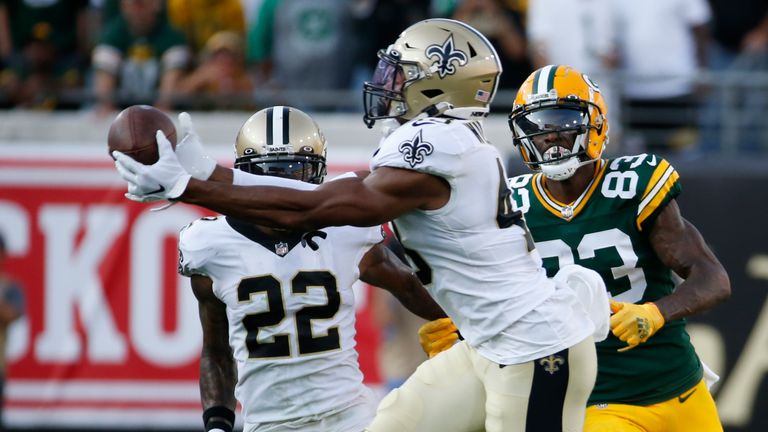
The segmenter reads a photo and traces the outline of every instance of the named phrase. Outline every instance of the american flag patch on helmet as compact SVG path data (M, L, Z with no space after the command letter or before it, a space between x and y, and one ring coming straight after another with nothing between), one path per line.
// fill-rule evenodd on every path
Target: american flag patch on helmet
M490 98L490 92L489 92L482 90L477 90L475 97L476 100L482 102L488 102Z

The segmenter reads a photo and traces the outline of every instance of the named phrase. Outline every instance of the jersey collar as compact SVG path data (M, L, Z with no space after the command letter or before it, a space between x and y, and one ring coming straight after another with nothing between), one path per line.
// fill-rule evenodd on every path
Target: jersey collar
M578 215L583 209L599 183L608 164L602 159L598 161L597 173L584 191L576 200L569 204L563 203L557 200L549 193L544 184L545 177L539 173L534 176L532 184L532 188L537 198L544 208L557 217L567 221L570 221Z
M304 233L288 231L283 235L273 236L267 234L254 225L231 217L227 216L226 221L235 231L252 241L259 244L276 255L282 257L288 254L297 244L301 243Z

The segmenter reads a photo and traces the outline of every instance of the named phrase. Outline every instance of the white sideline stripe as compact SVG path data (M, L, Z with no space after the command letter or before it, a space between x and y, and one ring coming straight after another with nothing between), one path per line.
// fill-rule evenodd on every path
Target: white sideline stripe
M92 382L88 381L46 382L26 380L12 380L7 383L5 396L7 400L48 402L59 401L126 401L199 402L200 398L198 381L179 381L175 382L155 381L132 381L128 383L120 381L106 381Z
M80 186L86 187L91 186L100 188L109 187L125 188L126 184L114 168L101 169L85 168L81 169L71 168L0 168L0 185L28 187L45 186L49 188ZM329 170L327 180L344 172L332 166ZM364 165L358 169L367 169Z
M75 185L86 186L118 186L125 187L125 183L114 168L100 169L50 168L2 168L0 171L0 184L7 185L32 186L46 185L53 188L60 187L67 187Z
M134 428L144 426L151 428L185 429L198 427L202 428L201 410L160 409L156 410L142 409L61 409L46 407L37 409L33 408L11 408L4 410L4 421L7 426L18 427L28 426L83 427L84 431L88 428L109 426L117 428L130 427Z

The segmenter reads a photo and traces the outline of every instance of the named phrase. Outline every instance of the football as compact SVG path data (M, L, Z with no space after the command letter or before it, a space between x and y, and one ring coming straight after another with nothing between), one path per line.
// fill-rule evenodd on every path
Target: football
M159 158L156 140L156 131L161 129L174 148L176 144L176 129L171 119L163 112L151 106L145 105L133 105L120 112L111 124L108 135L108 149L110 157L112 157L112 151L117 150L131 157L140 163L148 165L155 163Z

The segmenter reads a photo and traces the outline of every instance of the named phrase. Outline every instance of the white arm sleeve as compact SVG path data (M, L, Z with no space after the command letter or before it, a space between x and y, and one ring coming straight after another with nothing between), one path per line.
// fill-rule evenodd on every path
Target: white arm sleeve
M233 184L240 186L268 186L281 187L300 190L311 190L316 189L317 185L296 180L266 175L256 175L248 173L238 169L233 169Z

